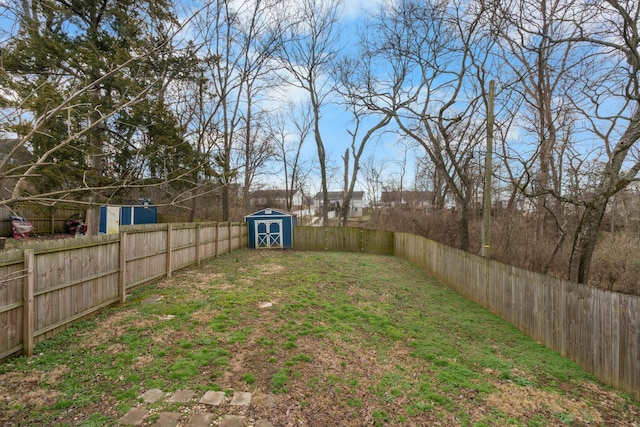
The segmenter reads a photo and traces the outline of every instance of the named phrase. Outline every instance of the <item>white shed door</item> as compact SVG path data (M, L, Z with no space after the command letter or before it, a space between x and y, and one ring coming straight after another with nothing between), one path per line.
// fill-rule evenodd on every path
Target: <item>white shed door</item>
M255 220L255 246L257 249L266 248L283 248L282 235L282 220Z

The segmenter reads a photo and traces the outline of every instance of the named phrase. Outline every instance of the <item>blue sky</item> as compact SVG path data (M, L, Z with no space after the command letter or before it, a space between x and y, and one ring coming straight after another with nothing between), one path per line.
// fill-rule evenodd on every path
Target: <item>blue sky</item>
M353 129L352 117L343 107L337 104L338 99L329 100L323 107L321 114L321 131L327 155L328 166L330 170L329 183L330 192L342 190L343 182L343 162L342 157L346 149L350 147L351 137L347 129ZM358 1L344 1L339 30L341 35L340 42L342 53L351 51L355 54L357 47L357 35L358 27L363 24L364 20L379 9L384 0L362 0ZM397 135L387 134L369 142L367 150L361 161L370 156L375 156L379 164L384 164L385 180L391 180L399 176L399 170L398 163L404 159L403 147L396 144ZM302 89L290 86L278 88L281 102L291 101L296 102L302 102L308 99L308 93ZM311 137L305 142L304 154L307 159L317 159L317 149L314 141ZM317 172L316 177L309 182L312 194L320 190L319 173ZM277 186L281 183L270 181L267 185ZM363 185L357 185L355 190L363 190ZM411 160L409 167L414 167ZM351 165L350 172L354 169Z

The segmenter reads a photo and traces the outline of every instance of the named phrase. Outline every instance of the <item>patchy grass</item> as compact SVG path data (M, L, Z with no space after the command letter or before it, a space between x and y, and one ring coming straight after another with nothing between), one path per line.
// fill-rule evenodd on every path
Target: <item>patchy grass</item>
M413 265L394 258L360 254L241 250L227 254L203 266L182 271L174 277L135 290L125 305L109 310L94 320L82 322L51 340L38 344L35 358L14 358L0 365L0 425L113 425L128 409L139 404L138 395L155 387L169 393L186 387L201 393L210 390L255 392L256 402L268 395L273 404L255 406L253 416L268 419L275 425L427 425L480 426L510 425L525 426L637 426L640 421L638 401L601 385L577 366L526 337L515 328L444 288ZM155 411L182 410L185 404L157 403Z

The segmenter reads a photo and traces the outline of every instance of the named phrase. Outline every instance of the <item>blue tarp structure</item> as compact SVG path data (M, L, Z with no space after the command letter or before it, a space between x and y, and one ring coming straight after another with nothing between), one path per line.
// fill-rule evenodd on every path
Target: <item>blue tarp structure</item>
M109 234L117 231L120 225L147 224L153 224L157 223L157 207L151 205L148 201L144 201L144 204L133 206L100 206L100 215L99 234Z

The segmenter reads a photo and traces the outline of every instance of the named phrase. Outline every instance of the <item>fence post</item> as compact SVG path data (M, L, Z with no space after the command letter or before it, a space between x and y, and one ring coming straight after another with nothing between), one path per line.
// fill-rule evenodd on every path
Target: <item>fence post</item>
M120 246L119 250L120 264L120 269L118 281L118 292L121 305L126 301L126 276L127 254L126 242L127 240L127 232L120 232Z
M51 235L54 235L55 233L55 217L54 208L52 207L51 206L49 210L50 216L50 231Z
M230 236L233 237L233 234L237 228L237 226L235 223L231 223L233 224L230 224ZM235 246L235 242L233 245L230 245L230 251L237 249L237 246ZM238 244L240 241L238 237L238 239Z
M232 250L233 243L232 234L232 224L229 220L228 225L228 252L231 252Z
M172 275L172 239L172 228L173 230L172 224L168 224L167 231L167 241L166 264L166 276L170 278Z
M196 252L195 256L196 258L196 266L200 266L201 262L200 251L200 239L201 241L200 234L201 228L199 223L196 224L195 248Z
M220 231L220 224L218 221L216 224L215 242L215 246L214 255L216 259L219 255L219 243L220 237L219 239Z
M35 253L33 249L24 249L24 265L26 273L23 288L23 354L28 357L33 356L34 344L34 292L35 280L34 275Z

